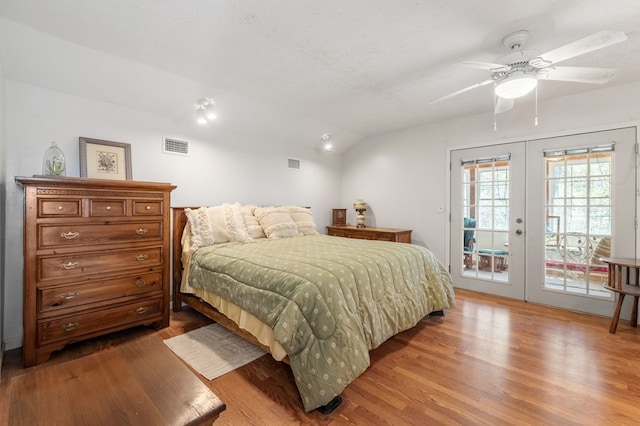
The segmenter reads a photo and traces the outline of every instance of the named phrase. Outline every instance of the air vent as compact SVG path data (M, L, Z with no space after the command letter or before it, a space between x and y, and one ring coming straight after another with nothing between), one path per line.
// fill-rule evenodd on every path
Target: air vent
M295 159L289 158L288 161L288 168L294 170L300 170L300 167L301 163L299 159Z
M189 145L188 141L185 141L172 138L164 138L163 151L165 153L180 155L189 156Z

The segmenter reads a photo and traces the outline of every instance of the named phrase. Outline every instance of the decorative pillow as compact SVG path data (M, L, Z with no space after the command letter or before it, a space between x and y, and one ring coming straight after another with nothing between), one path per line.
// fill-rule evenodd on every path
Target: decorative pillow
M201 207L194 211L190 209L185 209L191 231L191 250L194 251L201 247L233 241L239 242L243 242L249 239L241 212L239 203L231 204L226 203L221 205L209 207Z
M188 224L187 226L190 230L191 235L190 242L191 242L190 249L192 252L197 250L201 247L212 245L215 243L214 237L211 229L207 207L200 207L199 209L193 210L188 208L184 210L188 220Z
M267 238L260 224L254 214L256 207L255 205L246 205L241 207L241 211L243 218L248 237L251 239Z
M225 218L225 222L229 237L229 241L238 242L244 242L250 239L246 228L241 210L241 205L238 203L230 204L226 203L222 205Z
M299 233L303 235L318 235L317 228L310 210L311 209L297 206L287 206L288 211L291 217L297 225Z
M254 214L268 239L276 239L290 237L299 235L298 231L298 227L291 217L286 207L257 207L254 212Z

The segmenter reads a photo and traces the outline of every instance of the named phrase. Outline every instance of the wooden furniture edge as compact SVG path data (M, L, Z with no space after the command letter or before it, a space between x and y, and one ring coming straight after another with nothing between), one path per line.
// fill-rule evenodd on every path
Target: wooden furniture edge
M55 176L36 175L32 176L16 176L15 181L21 184L25 185L60 186L65 186L74 185L80 187L88 186L92 188L100 189L101 187L106 186L113 188L124 189L134 188L139 190L144 188L152 190L166 190L168 187L171 192L178 187L177 186L167 182L140 181L138 180L121 180L103 179L76 177Z
M172 207L173 230L172 234L173 274L172 303L174 312L178 312L182 310L182 304L189 306L231 331L253 344L261 348L271 354L270 348L257 340L253 335L241 328L233 321L197 296L180 292L182 278L182 234L187 223L187 217L184 210L188 208L195 209L199 207ZM288 364L289 360L288 356L282 360Z

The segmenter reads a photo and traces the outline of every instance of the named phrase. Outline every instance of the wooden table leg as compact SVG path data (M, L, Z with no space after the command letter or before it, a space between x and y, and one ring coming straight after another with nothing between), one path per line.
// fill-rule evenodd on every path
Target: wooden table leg
M634 296L633 308L632 311L630 321L630 326L633 327L637 327L638 309L638 296Z
M613 334L614 333L616 332L617 327L619 320L620 313L623 302L625 295L624 293L619 293L618 303L617 303L611 322L609 332Z

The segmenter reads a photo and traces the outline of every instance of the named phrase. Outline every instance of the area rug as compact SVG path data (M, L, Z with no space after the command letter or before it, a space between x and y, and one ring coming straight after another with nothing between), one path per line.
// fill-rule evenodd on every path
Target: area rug
M267 353L262 349L252 344L218 324L215 323L163 341L174 353L200 374L208 380L212 380L248 363Z

